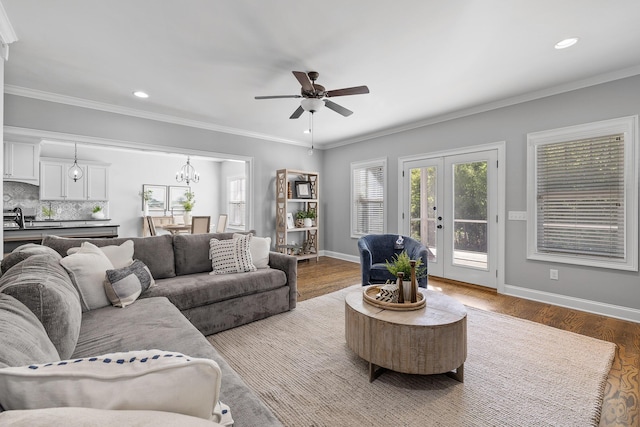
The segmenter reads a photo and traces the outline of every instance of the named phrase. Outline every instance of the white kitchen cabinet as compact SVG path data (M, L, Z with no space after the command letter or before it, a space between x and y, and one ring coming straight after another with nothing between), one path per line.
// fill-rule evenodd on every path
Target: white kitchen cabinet
M76 181L68 176L68 171L72 167L73 163L67 160L47 158L43 158L40 162L40 200L56 200L79 201L89 200L94 201L104 201L108 200L108 173L109 165L95 162L79 162L79 165L83 172L82 178Z
M16 142L4 141L4 164L3 179L7 181L16 181L23 182L35 185L39 185L39 169L38 165L40 152L40 143Z

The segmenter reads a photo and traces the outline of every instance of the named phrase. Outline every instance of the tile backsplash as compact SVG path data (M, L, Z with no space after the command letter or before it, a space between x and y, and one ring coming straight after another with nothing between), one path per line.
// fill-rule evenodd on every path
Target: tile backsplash
M9 181L4 182L3 209L12 209L16 207L27 208L34 208L36 213L36 220L44 220L48 218L42 214L42 207L52 208L54 214L52 219L59 220L80 220L91 219L92 210L96 206L102 207L105 217L109 219L108 202L102 201L40 201L39 196L39 187L34 185L24 183Z

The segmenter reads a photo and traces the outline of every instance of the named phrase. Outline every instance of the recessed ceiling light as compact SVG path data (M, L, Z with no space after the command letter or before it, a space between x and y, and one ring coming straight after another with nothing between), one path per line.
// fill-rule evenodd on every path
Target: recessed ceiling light
M134 90L133 95L139 98L148 98L149 96L148 94L142 91L135 91Z
M304 135L305 134L307 134L311 133L310 129L307 129L303 130Z
M572 37L560 41L555 45L555 49L564 49L570 47L574 45L580 40L576 37Z

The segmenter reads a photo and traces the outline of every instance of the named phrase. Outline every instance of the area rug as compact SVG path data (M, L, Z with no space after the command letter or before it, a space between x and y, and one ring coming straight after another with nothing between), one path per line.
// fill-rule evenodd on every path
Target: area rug
M614 344L508 316L467 307L468 354L464 369L464 384L443 375L410 375L387 371L371 384L368 379L368 364L347 347L344 335L344 300L347 293L361 290L356 286L298 303L296 310L213 335L207 338L286 426L580 426L598 426L604 389L615 351Z

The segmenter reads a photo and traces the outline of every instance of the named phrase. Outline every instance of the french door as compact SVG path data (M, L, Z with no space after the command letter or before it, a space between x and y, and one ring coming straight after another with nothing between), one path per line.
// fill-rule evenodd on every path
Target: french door
M497 284L498 196L497 149L429 158L404 162L403 169L403 233L420 240L429 250L428 271L430 275L496 288Z

